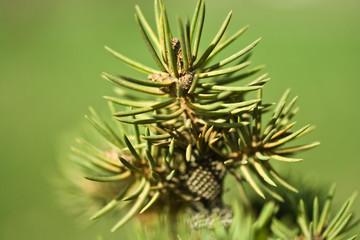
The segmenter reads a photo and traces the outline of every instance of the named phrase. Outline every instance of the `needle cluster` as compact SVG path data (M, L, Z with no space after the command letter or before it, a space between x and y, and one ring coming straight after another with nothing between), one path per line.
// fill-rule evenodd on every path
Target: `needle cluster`
M135 216L149 211L160 213L167 211L176 216L188 207L200 215L206 215L202 220L216 212L223 227L228 228L233 218L232 212L223 204L224 180L225 176L233 176L241 188L246 185L264 199L271 199L281 202L285 201L283 197L277 190L279 185L293 192L298 192L273 166L273 162L295 163L303 160L292 155L317 146L318 142L301 145L288 145L313 129L310 124L296 129L294 118L299 109L295 105L297 97L289 98L290 93L288 89L276 104L263 103L263 87L270 79L267 74L258 74L264 66L250 67L249 54L259 42L260 38L250 43L242 49L221 60L214 57L248 30L246 25L228 38L223 37L232 17L232 11L228 14L214 37L201 54L199 50L205 19L205 1L198 0L192 20L183 21L178 17L176 31L170 27L167 12L161 0L155 0L155 30L151 27L137 5L135 17L141 35L157 67L150 67L129 58L109 47L105 47L113 56L134 69L144 74L144 78L136 78L119 74L102 73L102 77L115 85L120 96L106 96L112 113L111 125L91 108L91 115L85 117L102 136L102 144L97 146L82 139L78 140L79 145L73 148L87 180L96 184L97 188L113 186L117 192L104 200L105 204L90 219L96 219L114 209L123 208L127 210L111 230L115 231ZM280 239L314 239L336 239L350 220L351 215L345 215L354 198L349 199L342 213L327 225L328 201L319 220L318 213L319 203L317 197L314 201L314 219L309 223L302 200L297 215L298 231L289 230L281 220L276 219L277 205L273 202L266 204L258 220L248 229L254 238L264 226L269 226L268 231ZM239 239L239 228L228 232L234 235L233 239ZM264 120L264 113L270 113L270 120ZM235 211L234 222L239 217Z

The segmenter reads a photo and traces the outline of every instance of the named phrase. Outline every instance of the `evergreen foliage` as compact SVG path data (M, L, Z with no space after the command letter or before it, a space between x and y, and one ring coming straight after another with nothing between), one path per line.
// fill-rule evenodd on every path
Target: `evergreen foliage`
M137 5L135 18L142 37L158 69L146 66L119 53L109 47L104 47L116 58L145 75L142 79L116 74L103 73L102 77L116 85L119 96L106 96L112 115L111 121L100 116L94 109L90 109L91 114L85 117L102 136L95 144L83 139L78 139L78 145L72 148L79 170L86 180L74 181L76 195L83 191L94 202L102 206L90 217L93 221L112 211L119 211L123 214L110 230L116 231L133 218L154 220L151 232L145 233L139 239L156 239L164 235L180 239L352 239L356 236L345 238L353 227L350 209L355 198L355 194L347 200L335 216L329 218L329 210L334 192L333 186L324 203L315 198L312 205L312 215L309 215L303 200L299 200L299 208L285 216L279 215L280 202L287 201L277 189L281 186L292 192L299 192L273 166L273 162L295 163L303 160L293 154L318 146L318 142L301 145L291 145L291 143L314 129L309 125L294 129L296 123L293 119L299 109L295 105L297 97L289 98L290 90L286 91L276 105L263 102L263 87L269 80L267 73L258 75L263 66L250 67L250 52L260 42L259 38L227 58L216 62L214 57L244 33L248 27L243 27L225 40L224 34L230 22L232 11L228 14L213 39L204 52L200 53L199 48L205 20L205 1L198 0L192 19L183 22L179 17L177 29L170 28L166 10L161 0L155 0L155 30L151 27ZM266 201L259 214L237 202L231 208L223 204L225 176L233 176L244 194L248 194L248 186ZM263 116L267 111L272 115L267 122Z

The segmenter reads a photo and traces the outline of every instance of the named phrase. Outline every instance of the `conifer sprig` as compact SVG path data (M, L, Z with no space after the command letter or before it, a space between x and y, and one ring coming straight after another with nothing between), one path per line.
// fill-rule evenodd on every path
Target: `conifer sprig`
M288 224L284 224L281 220L274 218L272 222L271 229L275 237L281 239L302 239L306 240L315 239L332 240L349 239L355 239L358 235L351 235L351 232L358 223L353 221L353 214L350 212L353 204L357 196L357 192L348 198L338 211L335 216L331 217L331 213L330 209L332 204L335 191L335 185L332 184L321 211L319 207L319 198L315 197L313 201L312 210L312 214L308 215L309 211L305 208L305 204L302 198L299 202L298 210L296 213L296 222L297 226L290 228Z
M260 38L234 54L208 67L209 61L244 32L248 27L243 28L219 45L230 22L232 11L228 14L214 38L203 53L199 54L199 45L204 27L205 11L205 2L199 0L192 20L184 25L178 18L179 38L174 38L174 31L170 28L167 13L161 1L155 0L156 34L151 28L139 7L137 5L135 18L144 41L159 70L144 65L106 47L111 54L136 70L149 74L146 80L120 75L115 76L104 72L103 77L118 86L127 88L143 94L149 94L157 101L153 102L124 99L112 97L104 97L113 104L113 118L120 123L133 125L133 132L129 135L123 131L117 132L92 110L93 116L87 117L92 125L109 141L113 152L113 159L104 158L99 150L85 146L86 152L76 149L75 152L88 160L95 166L85 178L100 182L127 182L126 186L127 190L108 203L95 214L96 218L108 212L122 201L130 202L130 210L111 230L116 230L136 214L150 208L152 204L165 199L172 194L178 195L182 201L188 204L199 201L208 209L222 206L222 181L227 172L235 174L242 184L245 180L261 196L265 198L264 189L275 198L283 200L271 187L275 187L279 183L295 191L270 165L270 161L296 162L300 160L288 157L289 154L315 146L316 144L284 149L279 147L304 133L308 127L292 132L288 123L293 116L292 106L296 99L285 107L287 92L275 108L273 117L264 129L261 125L261 114L271 105L262 103L261 89L268 80L266 73L242 86L226 86L229 84L249 77L261 70L262 65L234 76L234 74L251 65L247 58L232 66L226 66L247 54L258 44ZM246 99L246 92L259 91L259 96L254 99ZM98 168L110 173L102 173Z
M287 90L276 105L263 103L263 87L270 79L267 74L255 76L265 66L259 66L246 70L250 65L249 57L252 50L259 42L259 38L230 56L211 64L215 56L245 32L248 26L242 28L228 39L223 39L230 22L232 11L227 15L216 34L203 53L198 50L205 26L205 1L198 0L192 20L184 21L177 19L178 39L175 31L170 27L167 12L161 0L154 0L155 30L149 24L139 6L136 6L135 20L138 25L141 35L158 69L144 65L106 47L107 51L126 64L147 76L140 78L103 73L102 77L117 86L116 91L121 97L106 96L112 115L112 122L103 119L92 109L86 118L102 137L99 147L82 139L78 140L79 146L72 149L86 179L91 183L88 187L99 188L104 185L104 191L100 191L102 206L90 219L95 220L113 210L126 211L111 230L117 230L135 216L153 212L177 216L187 207L191 208L198 217L191 222L195 226L209 226L202 220L210 218L212 228L216 217L221 226L215 229L216 235L228 239L265 239L273 230L274 236L294 238L298 236L307 239L316 236L322 239L337 239L345 233L351 217L348 212L355 197L348 200L333 221L327 224L327 213L330 203L328 199L320 216L318 199L314 200L313 220L311 224L301 201L297 216L299 231L295 232L282 226L280 220L272 220L278 208L274 202L266 203L258 219L254 221L249 217L236 217L239 210L235 207L234 223L228 230L233 214L223 205L224 177L230 174L241 184L247 183L262 198L271 197L278 201L285 201L276 188L279 184L294 192L299 191L290 185L273 166L272 162L295 163L303 160L293 155L316 146L318 142L295 146L287 145L314 129L308 125L294 130L294 117L299 109L294 107L297 97L287 100L291 91ZM265 112L271 112L271 118L265 122L263 117ZM236 225L244 220L245 229Z

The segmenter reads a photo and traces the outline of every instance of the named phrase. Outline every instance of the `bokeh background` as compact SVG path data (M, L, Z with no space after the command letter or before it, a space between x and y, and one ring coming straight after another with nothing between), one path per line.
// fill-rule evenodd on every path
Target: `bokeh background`
M19 239L96 239L100 233L108 239L128 239L121 230L109 236L107 224L101 223L85 228L78 225L73 217L69 216L59 202L52 179L57 175L57 160L62 153L64 142L84 121L83 117L90 105L101 111L107 107L101 96L112 94L112 86L100 78L101 71L131 74L131 70L108 54L103 48L105 44L135 59L151 65L151 56L147 53L134 20L134 4L139 4L148 18L153 22L152 1L78 0L0 0L0 239L14 240ZM322 144L317 148L301 155L306 160L291 166L287 171L313 184L319 184L326 187L333 182L337 183L337 202L342 201L355 190L360 190L359 117L360 19L360 2L356 0L331 1L325 0L228 0L224 1L207 0L207 16L202 47L209 43L229 10L233 9L233 18L228 32L234 32L248 23L252 27L226 53L241 48L260 36L262 40L253 53L253 64L266 64L272 78L265 88L265 100L276 101L287 87L292 89L292 96L298 95L301 109L297 118L300 126L309 123L316 125L317 129L305 138L309 141L320 140ZM195 0L164 0L173 21L178 13L181 17L192 16ZM360 204L358 199L354 209L360 214Z

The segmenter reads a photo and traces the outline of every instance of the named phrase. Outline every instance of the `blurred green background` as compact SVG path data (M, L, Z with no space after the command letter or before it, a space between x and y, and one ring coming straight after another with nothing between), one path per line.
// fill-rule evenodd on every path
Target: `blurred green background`
M105 44L133 58L148 64L153 64L134 22L134 5L138 3L148 18L153 22L152 1L78 0L16 0L12 1L0 0L0 206L0 239L96 239L98 232L107 236L109 227L104 223L96 224L89 228L80 227L73 218L69 216L59 202L51 181L57 173L57 158L61 154L60 147L62 139L80 126L90 104L101 112L107 106L101 96L112 94L112 86L99 77L102 71L132 74L131 70L109 55L103 48ZM302 154L306 161L291 166L288 170L314 184L329 184L335 181L338 185L337 201L342 201L354 191L360 189L360 158L358 153L360 129L358 122L359 115L360 13L360 2L356 0L330 1L320 0L232 0L225 1L207 0L207 15L202 47L209 43L229 10L233 9L233 18L229 28L229 35L248 23L252 27L226 53L245 46L261 35L262 40L253 53L253 64L266 64L272 78L265 88L265 100L276 101L288 86L293 90L292 96L298 95L301 110L297 118L300 126L309 123L316 125L317 129L305 138L309 141L320 140L322 144L314 150ZM183 17L192 14L195 0L164 0L172 19L178 14ZM126 239L120 231L105 239ZM354 209L360 214L359 199Z

